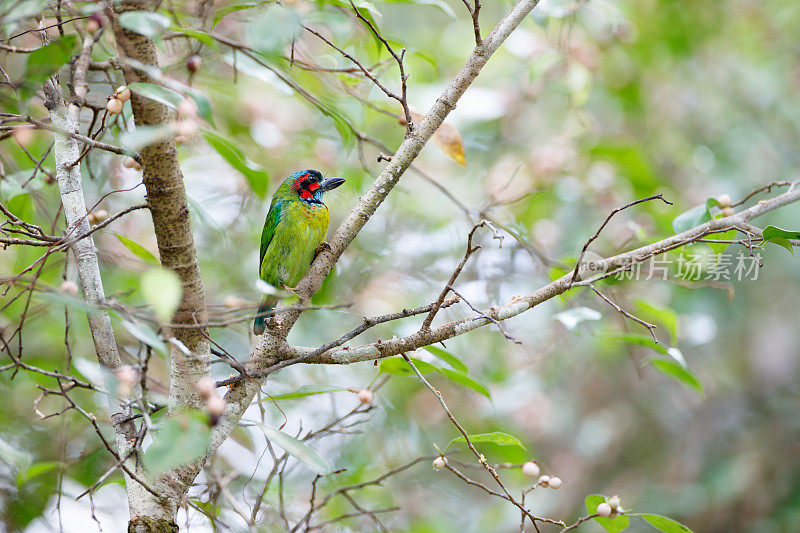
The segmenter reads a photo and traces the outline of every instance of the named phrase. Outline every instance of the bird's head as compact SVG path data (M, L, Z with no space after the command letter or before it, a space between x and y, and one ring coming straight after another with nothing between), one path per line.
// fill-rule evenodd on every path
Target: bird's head
M345 182L345 179L336 177L323 178L322 174L316 170L305 170L295 172L287 178L285 182L293 192L301 200L313 204L322 204L322 198L324 193L333 189Z

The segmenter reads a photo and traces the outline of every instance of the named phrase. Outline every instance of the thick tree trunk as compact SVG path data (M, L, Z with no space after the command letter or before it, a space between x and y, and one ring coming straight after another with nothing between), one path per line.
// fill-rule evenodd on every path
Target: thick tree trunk
M173 345L171 351L170 412L187 407L202 408L204 403L195 387L198 380L209 375L209 349L204 289L195 248L182 173L179 165L175 143L172 139L143 148L140 154L146 191L162 266L177 272L183 287L183 299L172 320L174 324L197 325L193 328L174 328L171 334L192 353L187 355ZM161 502L151 494L146 494L142 501L131 505L131 528L136 531L171 531L176 514L185 493L196 475L195 470L179 469L158 480L159 490L163 490L165 500ZM145 72L132 68L127 61L158 67L156 47L152 39L125 29L118 24L116 14L130 10L153 10L156 3L148 1L129 1L107 6L127 83L153 81ZM130 98L136 126L167 125L170 121L170 114L166 106L135 94Z

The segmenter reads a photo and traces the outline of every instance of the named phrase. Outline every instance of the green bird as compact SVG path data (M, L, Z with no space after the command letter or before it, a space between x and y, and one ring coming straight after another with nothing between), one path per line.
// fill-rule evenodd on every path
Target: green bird
M329 223L329 212L322 200L324 193L341 185L346 180L337 177L325 178L316 170L296 171L285 179L273 196L261 237L260 256L260 278L277 289L294 288L307 271L325 237ZM263 298L254 322L254 333L259 336L264 332L268 316L279 300L276 296L268 295Z

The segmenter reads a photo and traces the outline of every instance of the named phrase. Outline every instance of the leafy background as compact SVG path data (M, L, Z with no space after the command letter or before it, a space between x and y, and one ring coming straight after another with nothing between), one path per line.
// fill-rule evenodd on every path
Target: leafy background
M793 179L798 167L800 63L796 43L800 7L795 1L544 1L499 51L447 121L462 134L466 167L432 145L425 149L417 165L470 210L470 215L411 171L346 253L316 299L319 304L351 303L349 308L307 312L289 340L312 347L344 333L366 316L429 303L460 260L472 223L488 215L512 233L500 244L488 234L456 286L475 306L488 306L538 288L572 259L612 208L660 192L676 206L648 203L619 214L591 249L606 256L668 236L676 215L723 192L736 199L773 180ZM792 531L800 516L798 457L797 259L779 247L766 247L759 279L708 284L676 280L605 283L617 303L657 323L660 343L680 350L703 391L661 374L646 362L658 351L614 337L645 333L586 290L578 290L509 321L507 330L524 342L518 347L490 327L447 343L446 350L461 360L491 397L436 373L428 375L472 434L500 431L514 435L528 448L482 445L490 461L520 463L532 457L565 482L559 491L538 490L530 497L535 513L572 520L585 513L584 498L592 493L621 494L624 507L671 516L698 531ZM163 72L210 102L203 130L179 148L210 310L215 317L243 316L256 303L257 243L271 192L282 178L297 169L314 168L349 180L328 199L334 228L379 169L376 148L359 143L355 130L395 148L404 137L396 107L357 76L305 70L285 58L295 37L295 58L330 67L351 66L314 37L297 32L296 20L322 27L334 41L370 65L388 57L366 31L339 10L340 1L283 4L214 2L215 32L254 46L261 54L263 66L196 32L190 45L204 63L191 80L185 66L187 40L165 37L159 42ZM89 503L71 500L113 464L84 420L70 414L42 422L32 412L36 384L53 385L40 375L0 374L5 400L0 406L0 511L7 530L49 531L59 523L54 508L61 490L66 530L84 531ZM457 435L431 394L415 377L393 375L376 394L377 408L358 434L336 435L314 446L322 459L346 473L321 481L321 488L362 481L445 445ZM423 114L472 49L471 26L459 2L363 2L389 40L407 48L410 103ZM402 507L387 523L401 531L512 531L520 521L513 509L424 464L364 493L370 505ZM40 278L56 291L35 293L25 329L25 360L44 367L65 368L64 313L69 313L73 373L101 382L84 318L75 302L57 291L65 265L61 256L49 259ZM106 292L123 305L148 313L142 282L156 248L149 216L139 210L96 235ZM57 189L41 175L20 189L34 165L10 139L0 145L5 177L0 183L0 200L21 218L49 227L59 205ZM290 432L322 425L358 402L351 392L339 391L263 404L268 425ZM265 392L274 396L307 387L363 388L394 363L340 367L294 367L271 377ZM239 475L230 487L252 499L255 487L246 481L265 477L262 432L248 428L222 447L215 465ZM142 180L117 157L94 150L82 164L88 202ZM58 61L4 54L11 78L25 80L20 101L5 86L0 92L3 107L43 117L36 61ZM125 499L117 475L94 496L99 518L108 532L124 529L119 517ZM214 15L199 19L197 4L183 2L156 32L211 31ZM300 462L287 480L290 512L303 513L314 471ZM37 1L3 8L2 34L7 37L29 27ZM249 352L246 322L214 331L214 339L243 360ZM0 253L0 269L6 278L36 259L38 250L16 247ZM121 81L92 71L89 100L101 104ZM99 206L111 212L143 201L143 187L109 196ZM120 346L132 362L139 348L136 338L115 319ZM376 329L362 340L409 333L416 323L407 321ZM163 359L153 360L154 392L164 394L169 372ZM507 2L487 2L481 17L485 29L509 7ZM796 206L758 222L796 228ZM73 396L96 414L104 413L103 397L77 392ZM27 150L38 157L47 149L51 135L37 130ZM17 323L22 304L13 304L0 316L0 328ZM104 60L115 51L107 33L93 59ZM530 484L519 472L507 472L508 483L518 491ZM462 304L442 311L440 321L469 313ZM443 369L451 367L429 352L412 354ZM39 46L34 34L14 40L19 46ZM387 63L386 84L396 89L396 71ZM124 135L116 129L104 139L118 145ZM360 531L366 523L351 520L340 527ZM319 104L311 105L290 84L311 94ZM192 514L192 527L205 528L206 519ZM395 116L362 105L350 92ZM223 365L214 365L218 378L231 374ZM236 515L220 510L236 529ZM342 501L327 512L348 510ZM711 253L702 243L692 253ZM45 412L61 407L44 401ZM89 13L94 4L75 3ZM601 530L592 522L580 529Z

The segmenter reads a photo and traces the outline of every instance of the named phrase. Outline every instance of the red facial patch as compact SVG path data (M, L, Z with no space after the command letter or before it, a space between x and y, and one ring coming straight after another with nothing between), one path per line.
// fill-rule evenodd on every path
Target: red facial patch
M306 190L302 190L299 194L302 199L309 199L313 196L312 193Z
M319 184L317 182L313 182L309 184L307 188L310 191L315 191L319 188Z
M303 187L303 183L308 176L308 174L304 174L301 176L293 180L293 187L296 191L300 191Z

